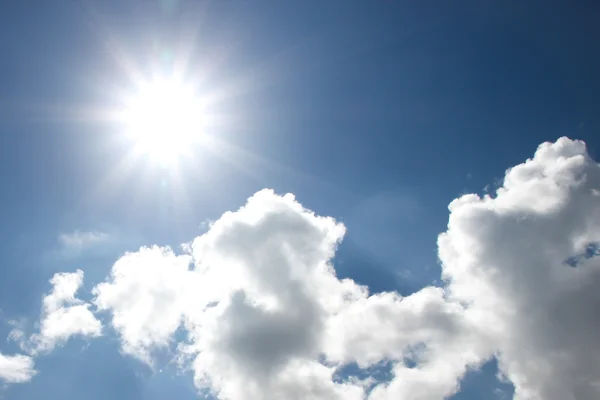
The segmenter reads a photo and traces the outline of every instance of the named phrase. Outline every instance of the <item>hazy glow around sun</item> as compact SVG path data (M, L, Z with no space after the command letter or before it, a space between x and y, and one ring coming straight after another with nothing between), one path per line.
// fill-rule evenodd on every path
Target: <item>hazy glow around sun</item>
M134 142L137 150L162 163L170 163L176 161L183 154L189 151L201 138L203 134L202 117L202 103L191 88L187 87L179 81L166 79L157 79L142 85L135 94L128 99L124 112L124 117L127 133Z

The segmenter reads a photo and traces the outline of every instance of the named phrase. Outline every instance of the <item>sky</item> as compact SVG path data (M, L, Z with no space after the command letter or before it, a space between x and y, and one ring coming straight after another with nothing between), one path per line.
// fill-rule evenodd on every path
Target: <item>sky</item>
M600 327L600 227L600 55L600 6L594 1L464 1L460 2L356 1L55 0L7 2L0 4L0 188L0 399L74 398L151 400L172 397L191 399L508 400L597 399L600 395L600 356L595 333Z

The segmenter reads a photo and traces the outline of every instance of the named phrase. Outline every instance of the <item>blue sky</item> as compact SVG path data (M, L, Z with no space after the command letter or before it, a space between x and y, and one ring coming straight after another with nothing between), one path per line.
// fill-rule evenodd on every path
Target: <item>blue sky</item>
M596 327L594 286L600 269L598 257L590 253L581 267L561 269L562 262L598 244L600 129L600 62L595 43L600 31L600 7L593 2L371 2L161 1L57 1L49 2L9 2L0 6L0 88L0 165L2 169L0 320L0 348L0 360L0 398L80 397L86 399L156 399L171 395L190 400L210 392L217 398L292 398L521 399L596 398L594 353L584 346ZM147 86L153 76L170 77L177 73L206 105L206 140L166 165L152 159L113 116L136 90L137 78ZM333 292L356 299L340 306ZM291 373L305 367L311 381ZM145 249L168 245L175 251ZM337 274L320 269L329 262ZM25 378L14 378L20 366Z

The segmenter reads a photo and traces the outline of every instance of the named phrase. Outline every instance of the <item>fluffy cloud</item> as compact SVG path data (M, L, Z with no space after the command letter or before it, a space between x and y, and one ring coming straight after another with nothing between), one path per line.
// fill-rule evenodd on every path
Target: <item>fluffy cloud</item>
M267 189L257 193L238 211L225 213L207 232L191 241L180 255L168 248L150 247L125 255L113 265L109 279L93 288L95 307L108 314L125 352L152 365L156 349L175 346L182 366L193 370L198 389L212 391L219 399L413 399L444 399L457 391L465 372L496 356L503 374L515 385L515 400L591 399L600 397L600 350L596 350L595 339L600 327L600 295L597 286L600 281L600 166L587 155L584 143L564 138L540 145L533 158L507 171L503 184L493 196L466 195L450 203L448 229L437 238L445 287L426 287L405 298L394 292L370 294L367 288L336 276L332 261L346 228L332 218L318 216L298 203L292 195L279 196ZM54 289L45 299L40 342L50 347L74 334L99 335L101 327L86 305L74 297L84 275L80 270L74 274L59 274L53 279ZM391 366L390 378L383 383L374 371L383 364ZM362 369L361 378L347 375L352 366ZM185 332L185 340L176 342L177 332Z
M600 239L600 168L586 153L584 143L563 138L554 143L545 143L540 146L532 159L507 171L503 185L494 196L467 195L453 202L447 232L439 237L439 252L451 299L466 304L468 312L480 316L480 325L492 339L503 371L516 387L515 399L591 399L600 397L600 352L595 344L600 327L600 291L600 258L594 256ZM576 265L568 260L579 260Z
M477 364L492 353L459 302L447 302L443 289L430 287L404 299L396 293L369 294L367 289L350 280L339 280L330 261L345 233L345 227L331 218L321 217L302 207L292 195L279 196L266 189L256 194L238 211L224 214L207 233L197 238L188 246L186 255L177 256L170 249L148 248L126 255L115 264L110 279L94 288L96 307L112 313L114 327L121 336L124 350L146 361L151 360L152 350L168 345L178 328L185 327L189 340L178 345L183 360L191 362L198 388L211 388L221 399L307 399L363 399L372 385L352 379L336 379L339 369L353 362L364 367L392 360L399 379L388 386L374 389L373 398L394 394L420 392L440 398L455 391L458 380L468 366ZM414 377L412 386L403 383L406 373ZM419 368L409 368L405 363L410 358Z
M183 311L186 307L202 307L202 304L195 304L195 300L203 295L199 292L190 292L195 289L193 283L194 277L189 272L190 256L176 256L171 249L155 247L150 248L142 248L139 252L126 254L114 264L109 281L100 284L92 290L96 297L94 301L97 308L102 311L109 310L112 314L112 324L121 337L124 351L137 357L151 364L150 349L168 345L173 334L181 323Z
M76 298L75 295L83 283L84 271L78 270L73 273L56 273L50 281L53 287L50 293L44 297L42 314L39 333L32 335L29 344L33 353L50 351L58 344L64 343L73 335L96 337L101 335L102 325L89 308L90 305Z
M28 381L34 376L36 372L34 369L34 362L32 358L24 355L7 356L0 353L0 380L1 380L7 383L20 383Z

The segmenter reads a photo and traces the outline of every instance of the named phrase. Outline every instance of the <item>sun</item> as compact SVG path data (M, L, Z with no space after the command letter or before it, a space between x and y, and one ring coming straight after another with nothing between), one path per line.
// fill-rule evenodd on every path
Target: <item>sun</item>
M202 103L192 88L177 80L163 78L144 83L126 102L123 115L128 137L132 140L135 146L135 150L162 164L169 165L178 161L181 156L189 152L204 137Z

